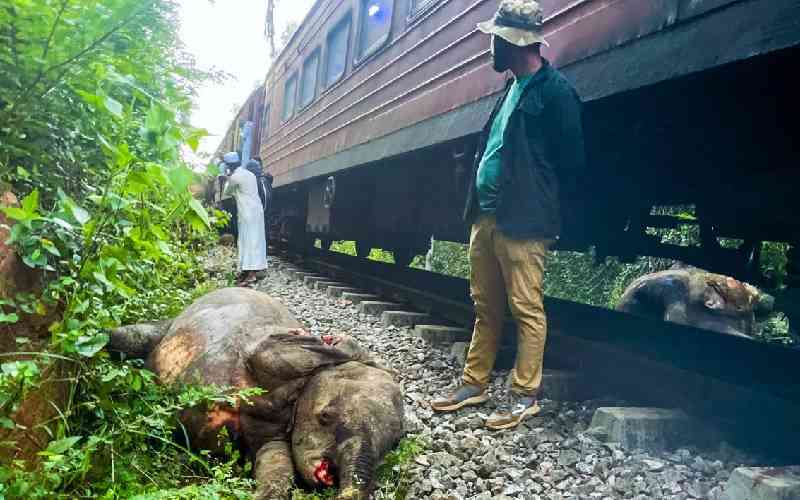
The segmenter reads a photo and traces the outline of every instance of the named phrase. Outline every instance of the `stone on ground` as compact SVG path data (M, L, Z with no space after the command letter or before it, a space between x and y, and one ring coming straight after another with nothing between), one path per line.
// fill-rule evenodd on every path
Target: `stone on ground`
M734 470L726 484L722 499L727 500L795 500L800 499L800 466L772 467L740 467Z
M359 304L364 301L376 301L379 297L373 294L352 292L346 292L341 295L341 299L349 301L354 304Z
M336 286L332 286L327 289L327 293L328 297L335 298L339 298L345 293L354 293L359 291L359 289L353 287L345 286L338 287Z
M465 342L470 340L471 336L471 331L462 328L438 325L422 324L416 324L414 330L414 335L425 340L430 343L436 345L451 345L457 342Z
M288 273L291 278L301 281L303 281L306 276L316 276L316 273L309 272L304 270L292 270L288 272Z
M418 324L423 323L430 322L431 318L428 314L408 311L384 311L381 316L381 321L384 326L407 327L413 327Z
M359 305L359 313L375 316L380 316L383 312L391 310L399 310L403 308L403 305L391 302L379 301L362 301Z
M328 289L329 287L334 286L344 286L344 284L340 282L332 281L319 281L315 283L313 288L317 290L324 291Z
M315 285L317 282L330 281L330 277L319 275L308 275L303 277L303 281L305 285L315 289Z
M489 386L491 399L482 405L464 408L454 413L434 413L430 406L430 400L447 394L459 384L467 342L435 348L422 339L383 325L381 317L362 314L357 306L344 304L331 295L331 288L325 293L305 286L302 282L288 278L288 271L281 271L259 282L259 288L282 300L302 322L309 333L319 336L341 331L350 334L395 371L404 388L406 404L406 423L409 436L426 442L425 449L410 466L408 500L458 499L481 500L515 500L620 499L641 500L658 499L681 500L698 499L721 500L725 484L736 467L757 465L764 462L716 441L720 451L705 450L701 453L685 447L669 452L647 452L626 450L613 444L598 442L588 430L595 411L600 407L625 406L627 402L613 398L577 401L543 400L541 413L513 431L494 432L486 430L484 421L504 399L506 375L515 358L515 346L501 345Z
M627 449L641 449L651 451L661 451L678 447L683 444L692 442L692 438L695 434L694 423L683 411L672 409L632 407L604 407L597 409L591 422L592 434L600 440L608 442L614 442Z

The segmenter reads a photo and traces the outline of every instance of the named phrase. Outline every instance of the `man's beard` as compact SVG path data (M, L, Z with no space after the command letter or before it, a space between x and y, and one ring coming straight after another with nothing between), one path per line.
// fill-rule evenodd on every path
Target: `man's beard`
M492 38L492 44L491 48L493 69L498 73L502 73L510 69L510 62L511 54L509 48L504 40L495 37Z
M510 69L510 65L508 62L507 57L498 57L496 55L493 59L493 68L496 72L501 73L505 72Z

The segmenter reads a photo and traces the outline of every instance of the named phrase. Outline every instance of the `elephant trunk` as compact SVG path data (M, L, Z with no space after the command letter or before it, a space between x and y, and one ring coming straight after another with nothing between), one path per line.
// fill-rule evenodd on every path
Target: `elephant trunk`
M375 473L377 466L374 453L369 443L360 437L352 437L339 445L338 457L340 490L337 500L366 500L373 486Z

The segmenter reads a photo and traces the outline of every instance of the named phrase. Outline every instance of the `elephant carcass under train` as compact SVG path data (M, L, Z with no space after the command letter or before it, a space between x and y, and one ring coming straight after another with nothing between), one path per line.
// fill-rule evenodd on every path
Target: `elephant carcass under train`
M733 335L751 337L756 333L756 317L771 312L775 300L771 296L746 283L741 282L733 278L689 267L681 269L672 269L645 275L633 281L625 291L617 307L620 311Z

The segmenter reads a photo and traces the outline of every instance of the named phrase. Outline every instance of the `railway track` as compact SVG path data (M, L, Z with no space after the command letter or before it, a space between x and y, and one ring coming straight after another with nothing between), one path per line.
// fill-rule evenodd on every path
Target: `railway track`
M580 374L585 393L613 394L638 406L681 409L718 430L725 439L741 447L796 463L800 458L800 382L795 374L800 366L800 350L673 324L634 317L614 311L548 297L545 301L549 324L545 366ZM437 323L470 328L474 318L468 281L435 273L368 260L333 252L316 249L305 255L282 251L282 263L329 278L398 304L393 310L424 312ZM513 359L514 327L509 315L499 363Z

